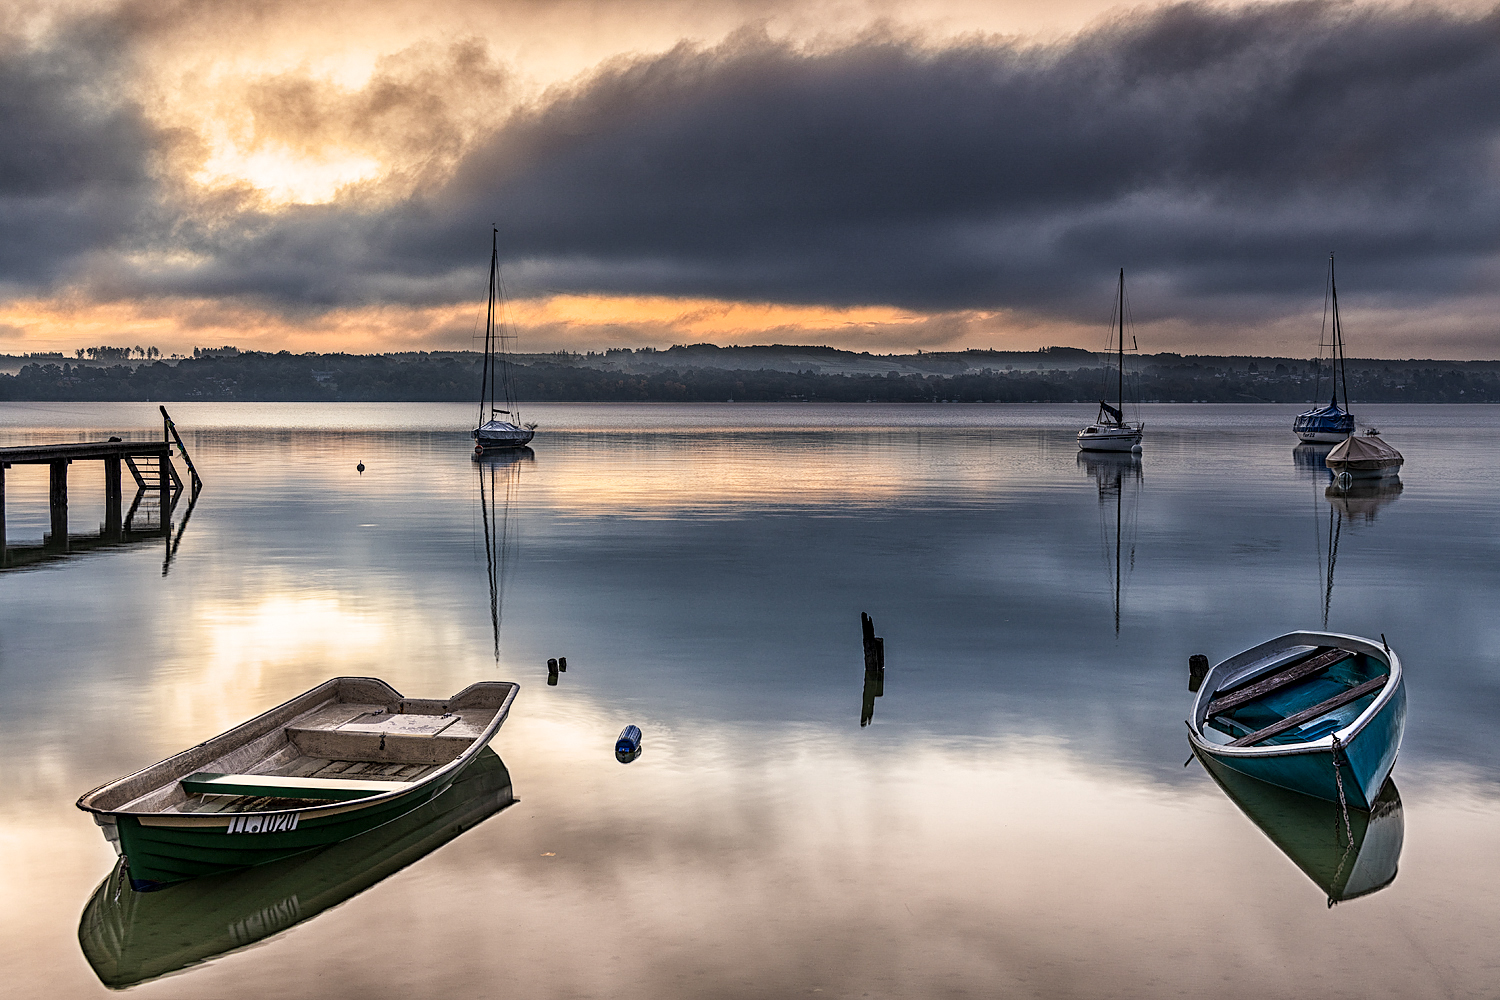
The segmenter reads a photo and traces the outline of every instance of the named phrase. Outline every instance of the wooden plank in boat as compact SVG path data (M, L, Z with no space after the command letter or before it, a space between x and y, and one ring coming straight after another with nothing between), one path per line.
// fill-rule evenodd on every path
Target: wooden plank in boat
M412 783L396 781L374 781L350 779L326 779L271 775L223 774L200 772L181 779L182 788L189 793L219 795L254 795L290 798L323 799L340 801L361 798L409 787Z
M446 764L471 747L474 739L470 736L452 737L445 732L434 735L419 735L304 728L289 725L285 731L301 752L308 756L342 760L358 758L366 763L352 765L346 772L353 775L356 767L365 770L390 763L417 764Z
M1208 705L1207 716L1219 715L1239 707L1265 695L1327 670L1334 665L1356 655L1348 650L1334 649L1297 663L1249 685L1215 699Z
M370 713L339 725L336 731L381 734L396 734L410 736L434 736L460 720L458 715L440 716L408 714L390 714Z
M1263 741L1334 710L1382 688L1389 679L1388 675L1382 675L1343 692L1318 704L1293 714L1269 726L1228 743L1229 747L1247 746Z

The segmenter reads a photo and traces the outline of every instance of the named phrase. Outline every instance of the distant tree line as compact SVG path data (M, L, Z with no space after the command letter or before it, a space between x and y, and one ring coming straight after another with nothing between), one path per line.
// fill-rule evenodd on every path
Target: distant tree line
M173 364L26 364L15 376L0 374L0 400L60 400L469 401L477 398L480 376L478 356L402 357L209 351ZM629 373L545 361L513 366L514 383L521 401L756 402L797 401L850 402L1087 402L1114 397L1114 372L1105 368L1045 371L972 371L951 376L914 374L858 375L684 367ZM1268 371L1233 369L1186 360L1150 365L1128 377L1126 398L1146 402L1304 402L1329 396L1329 378L1308 364L1291 371L1284 364ZM1370 362L1350 368L1349 395L1355 402L1500 402L1500 372L1491 364Z
M79 359L86 358L101 362L113 362L124 361L136 358L147 360L161 357L161 353L156 347L137 345L133 347L96 346L76 349L75 355Z

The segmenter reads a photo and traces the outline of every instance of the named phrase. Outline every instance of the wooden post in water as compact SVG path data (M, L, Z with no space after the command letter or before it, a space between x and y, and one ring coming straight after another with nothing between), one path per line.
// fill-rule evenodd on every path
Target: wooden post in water
M50 547L62 551L68 551L68 511L67 478L69 459L57 459L49 463L49 502L51 525Z
M1194 693L1198 691L1209 669L1209 662L1207 656L1203 654L1192 654L1190 658L1190 669L1189 690Z
M5 463L0 462L0 569L5 566L7 557L6 546L5 505Z
M883 638L874 635L873 621L869 615L862 612L861 617L865 672L861 718L861 727L867 725L872 721L874 709L874 698L883 696L884 661Z
M104 533L107 538L117 541L121 539L123 533L122 518L122 487L121 483L122 463L120 457L106 457L104 461L105 483L105 518Z

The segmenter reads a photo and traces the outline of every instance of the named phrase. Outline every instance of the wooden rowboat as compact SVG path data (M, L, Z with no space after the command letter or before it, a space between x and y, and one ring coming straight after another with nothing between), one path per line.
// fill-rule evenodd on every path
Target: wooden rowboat
M83 954L106 987L121 989L201 963L288 930L343 902L429 854L514 803L509 772L493 750L485 748L446 791L401 818L350 840L266 865L191 880L161 892L135 892L123 883L128 877L123 858L93 893L80 919L78 934Z
M206 742L83 795L77 805L91 814L124 860L133 888L144 891L191 878L263 864L354 837L409 813L447 789L486 746L505 719L519 686L511 682L479 681L448 700L406 699L383 680L338 676Z
M1312 796L1369 811L1395 761L1404 732L1406 697L1400 661L1385 644L1339 633L1292 632L1230 657L1209 670L1200 687L1188 725L1193 749L1242 774Z

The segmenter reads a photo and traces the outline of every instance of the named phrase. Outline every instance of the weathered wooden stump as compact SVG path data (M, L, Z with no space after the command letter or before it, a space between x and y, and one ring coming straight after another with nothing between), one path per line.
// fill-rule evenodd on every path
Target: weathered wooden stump
M1209 669L1209 662L1207 656L1203 654L1194 654L1190 656L1189 665L1190 669L1189 688L1190 692L1197 693Z
M884 639L874 635L873 619L868 614L861 612L861 618L865 672L861 718L861 727L868 725L873 716L875 698L883 696L884 666Z

